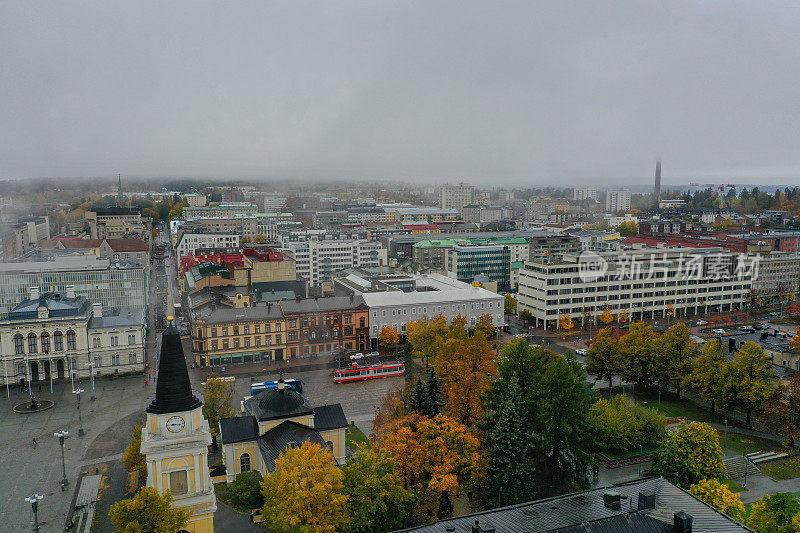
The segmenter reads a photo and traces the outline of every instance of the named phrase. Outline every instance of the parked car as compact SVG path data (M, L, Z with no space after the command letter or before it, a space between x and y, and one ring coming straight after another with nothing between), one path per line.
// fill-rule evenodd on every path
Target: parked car
M748 325L738 326L737 330L744 333L751 333L755 331L755 329L751 326Z
M717 328L712 330L713 333L719 335L726 335L726 331L725 330L720 328Z
M696 326L702 326L707 325L707 322L703 320L699 320L696 322Z
M575 354L583 356L587 355L588 351L588 350L581 348L575 350Z
M769 313L769 316L777 317L781 316L781 313L778 311L774 311Z
M763 323L760 323L755 325L755 329L758 330L765 330L769 329L769 327L768 325Z

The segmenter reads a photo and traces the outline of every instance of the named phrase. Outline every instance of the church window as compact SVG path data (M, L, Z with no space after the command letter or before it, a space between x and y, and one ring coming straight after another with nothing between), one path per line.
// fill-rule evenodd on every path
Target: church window
M240 457L240 472L249 472L251 469L251 459L249 453L243 453Z

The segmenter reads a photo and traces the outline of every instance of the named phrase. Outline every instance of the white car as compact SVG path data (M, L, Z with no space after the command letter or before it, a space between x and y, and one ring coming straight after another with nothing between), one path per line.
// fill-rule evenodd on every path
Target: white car
M707 325L707 322L703 320L699 320L696 322L696 326L702 326Z
M575 352L578 355L584 356L587 355L588 351L587 349L579 348L581 349L576 349Z
M713 328L712 333L719 335L726 335L726 331L723 329L721 329L717 328L719 329L714 329Z

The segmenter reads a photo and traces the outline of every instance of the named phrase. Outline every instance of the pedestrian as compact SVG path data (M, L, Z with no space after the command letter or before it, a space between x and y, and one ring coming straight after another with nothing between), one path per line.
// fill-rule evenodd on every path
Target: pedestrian
M34 447L34 449L37 445L38 444L35 438L35 436L32 440L32 447Z

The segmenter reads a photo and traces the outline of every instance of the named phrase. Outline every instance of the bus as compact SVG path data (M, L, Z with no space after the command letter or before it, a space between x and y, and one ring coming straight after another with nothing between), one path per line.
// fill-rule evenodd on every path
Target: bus
M389 377L400 376L404 374L405 367L404 363L399 361L387 362L382 362L378 361L362 363L352 362L349 366L345 366L338 369L334 370L334 381L337 383L342 383Z
M251 383L251 395L255 395L267 389L278 389L278 381L267 381L265 382ZM293 390L300 394L303 394L303 383L300 379L292 378L284 380L285 387Z

